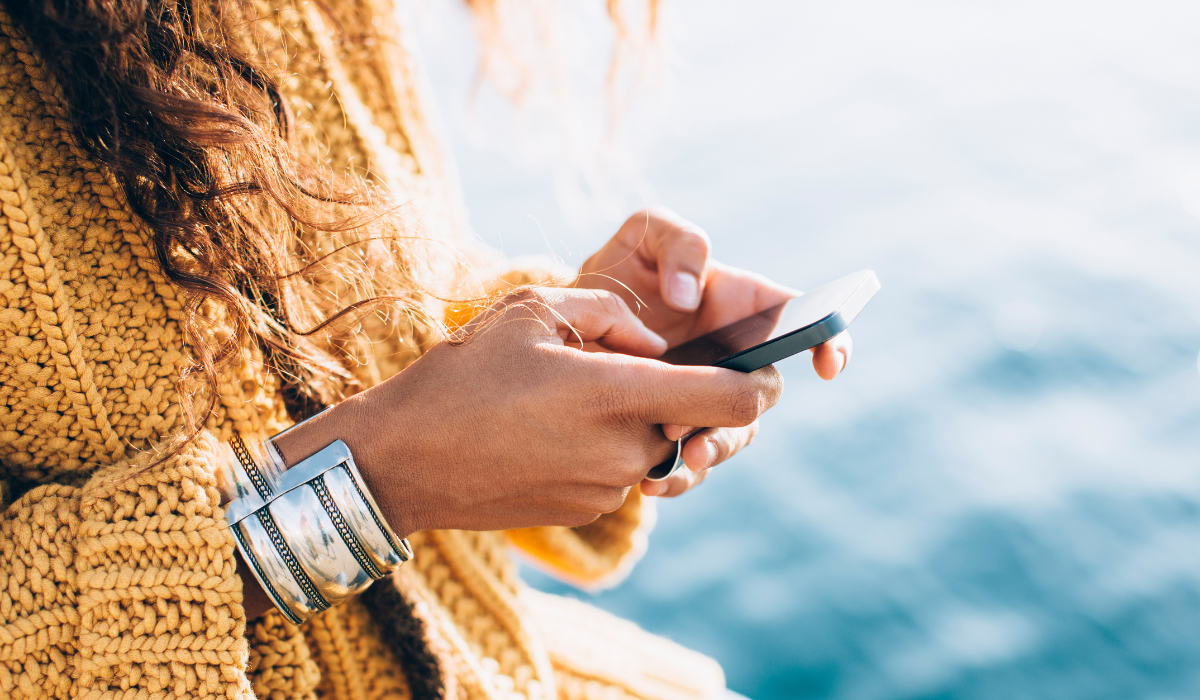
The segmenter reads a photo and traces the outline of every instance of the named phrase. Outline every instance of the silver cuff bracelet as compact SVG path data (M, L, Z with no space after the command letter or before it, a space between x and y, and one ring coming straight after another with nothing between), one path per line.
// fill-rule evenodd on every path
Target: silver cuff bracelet
M254 453L237 435L225 448L230 467L220 486L227 496L226 516L242 556L270 599L286 618L296 624L365 590L375 580L388 575L413 556L408 541L397 537L382 517L345 443L338 440L288 470L270 438Z

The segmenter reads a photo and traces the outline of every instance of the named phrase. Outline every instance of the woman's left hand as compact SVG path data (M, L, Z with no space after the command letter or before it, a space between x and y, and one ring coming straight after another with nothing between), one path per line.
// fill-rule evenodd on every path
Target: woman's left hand
M640 317L646 326L666 339L671 347L781 303L799 293L760 276L710 259L711 244L705 231L666 208L655 208L632 215L609 242L583 264L576 287L610 290L620 295ZM758 421L743 428L704 429L686 442L682 453L689 470L678 472L664 481L642 481L641 489L644 495L668 497L680 495L706 478L708 469L727 459L751 442L758 430ZM843 370L851 357L852 341L846 332L813 349L813 369L824 379L831 380ZM673 441L691 430L689 426L663 425L664 437Z

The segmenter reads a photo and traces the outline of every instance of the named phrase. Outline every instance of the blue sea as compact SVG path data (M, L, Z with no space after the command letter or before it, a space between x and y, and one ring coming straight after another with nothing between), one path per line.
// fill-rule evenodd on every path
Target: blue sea
M605 136L603 81L610 35L597 0L562 2L561 69L576 92L565 98L529 99L517 110L487 88L470 100L477 52L462 8L446 0L417 8L418 38L477 235L510 255L551 254L575 266L639 205L664 203L707 229L717 257L804 289L864 267L876 270L884 288L853 325L854 357L843 377L825 384L800 356L780 364L788 386L754 444L683 498L662 502L649 553L624 583L593 596L526 569L532 586L585 599L720 660L734 689L752 698L1170 700L1200 695L1200 3L1151 0L976 3L884 0L666 3L651 77L621 108L615 136ZM592 163L588 143L605 157Z

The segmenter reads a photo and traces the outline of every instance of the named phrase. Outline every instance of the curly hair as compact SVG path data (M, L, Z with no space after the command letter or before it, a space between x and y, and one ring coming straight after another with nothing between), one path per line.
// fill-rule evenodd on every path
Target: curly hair
M77 144L115 177L131 210L149 228L158 263L168 280L186 292L190 303L182 318L194 363L180 377L182 397L188 387L207 400L185 399L182 406L195 435L215 412L219 371L248 347L259 346L267 365L278 375L285 406L295 421L309 416L341 395L351 378L345 362L317 341L338 322L386 301L419 318L425 312L415 298L419 286L404 274L381 283L360 256L342 255L340 278L373 280L356 286L372 291L345 302L322 281L337 254L367 242L388 241L401 261L405 256L405 236L394 234L399 224L379 225L394 209L365 182L339 177L323 164L306 162L293 143L293 117L275 79L242 50L235 30L254 21L248 0L3 0L7 11L33 42L60 85ZM321 257L300 242L320 232L346 235L341 249ZM346 272L356 259L360 270Z
M191 301L181 321L194 361L179 377L184 412L195 436L215 413L219 372L249 347L257 347L280 381L280 395L292 419L301 421L342 396L353 382L348 359L332 350L331 334L380 305L418 325L436 327L420 300L430 294L417 280L423 261L417 241L429 242L393 216L399 207L364 178L343 176L322 163L307 162L293 137L293 117L276 79L256 61L244 40L256 17L250 0L0 0L10 15L33 42L59 84L78 146L114 175L132 212L148 227L160 269ZM497 0L465 0L475 16L484 54L480 70L492 74L496 57L517 41L501 20L516 13ZM605 0L617 34L614 71L627 25L621 0ZM380 255L364 255L364 245L384 245L391 260L384 275L376 264ZM325 233L340 244L320 255L304 243ZM657 0L647 0L645 17L652 36L657 16ZM341 288L355 287L347 301ZM204 400L189 399L189 387Z

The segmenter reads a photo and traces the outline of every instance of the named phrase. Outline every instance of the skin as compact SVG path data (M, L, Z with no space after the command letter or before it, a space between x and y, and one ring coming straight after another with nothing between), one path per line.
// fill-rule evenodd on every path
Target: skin
M713 367L676 367L653 360L671 346L777 304L797 293L760 277L710 260L708 239L702 230L667 210L650 210L631 217L608 243L585 263L575 289L537 289L504 299L475 321L465 344L439 343L402 373L345 401L276 440L286 462L292 466L337 439L345 441L389 525L402 537L427 529L498 530L543 525L580 526L620 507L633 486L652 496L676 496L702 481L708 470L752 441L761 414L777 402L784 382L772 366L749 374ZM674 452L674 440L692 429L688 426L709 426L685 443L684 457L689 469L662 482L644 481L645 472ZM813 352L814 367L822 378L833 379L850 356L850 339L841 335ZM252 575L243 577L247 616L253 618L271 606Z
M632 215L605 246L583 264L577 286L608 290L621 296L631 308L640 309L639 316L646 326L666 339L671 347L776 305L800 293L760 276L711 260L711 242L704 230L667 208L654 208ZM681 471L661 482L645 481L640 486L644 495L670 497L682 494L705 478L710 468L728 459L751 442L759 428L757 419L748 426L707 428L686 441L682 455L690 472ZM844 369L852 354L852 339L846 332L812 350L813 367L820 378L832 380ZM666 438L674 440L692 430L690 426L666 424L661 427Z

